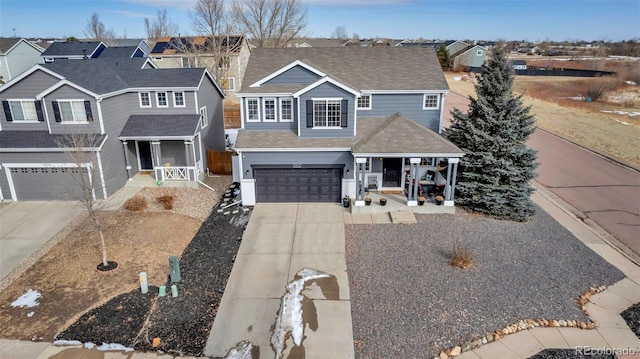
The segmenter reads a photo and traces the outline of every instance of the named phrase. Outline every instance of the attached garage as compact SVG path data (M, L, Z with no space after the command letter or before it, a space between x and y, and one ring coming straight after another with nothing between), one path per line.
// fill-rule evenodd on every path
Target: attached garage
M256 189L256 202L339 202L341 198L341 188L342 168L254 168L254 174Z
M87 168L49 167L7 167L4 169L7 176L7 181L11 189L11 185L16 196L11 193L5 193L5 198L11 197L15 200L76 200L82 197L82 186L78 184L79 174L81 172L88 177Z

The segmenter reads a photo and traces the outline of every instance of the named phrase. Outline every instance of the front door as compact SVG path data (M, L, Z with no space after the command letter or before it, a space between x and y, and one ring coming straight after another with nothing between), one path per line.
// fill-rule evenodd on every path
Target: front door
M140 171L148 171L153 170L153 164L151 152L150 141L138 141L138 147L139 159Z
M402 158L383 158L383 176L382 187L401 187L400 181L402 177Z

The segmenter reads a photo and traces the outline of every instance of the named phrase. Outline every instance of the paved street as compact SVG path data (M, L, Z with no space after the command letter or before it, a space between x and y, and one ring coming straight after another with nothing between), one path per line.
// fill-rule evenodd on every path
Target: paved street
M541 130L537 130L530 139L530 145L538 151L540 165L537 170L539 176L536 180L591 219L622 242L640 256L640 172L621 166L594 153Z

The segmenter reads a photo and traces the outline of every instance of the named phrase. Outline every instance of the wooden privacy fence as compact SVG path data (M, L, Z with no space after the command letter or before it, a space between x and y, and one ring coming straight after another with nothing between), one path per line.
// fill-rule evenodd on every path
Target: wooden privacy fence
M224 120L225 128L241 128L240 108L239 104L225 104L224 109Z
M232 175L232 158L233 152L225 151L217 151L207 150L208 164L211 173L223 175Z

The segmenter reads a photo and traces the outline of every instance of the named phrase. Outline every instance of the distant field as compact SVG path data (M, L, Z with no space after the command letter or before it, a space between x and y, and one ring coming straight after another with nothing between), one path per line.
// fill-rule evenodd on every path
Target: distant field
M515 90L524 96L524 103L531 106L538 126L582 145L638 165L640 165L640 86L631 86L621 82L614 90L606 92L600 101L593 102L579 101L571 98L586 96L586 92L597 81L604 79L594 78L541 77L517 76L515 83ZM449 72L445 74L451 90L465 96L475 96L474 79L470 78L457 81L453 78L461 78L466 74ZM627 114L606 113L601 111L620 111ZM622 99L620 103L609 102Z

